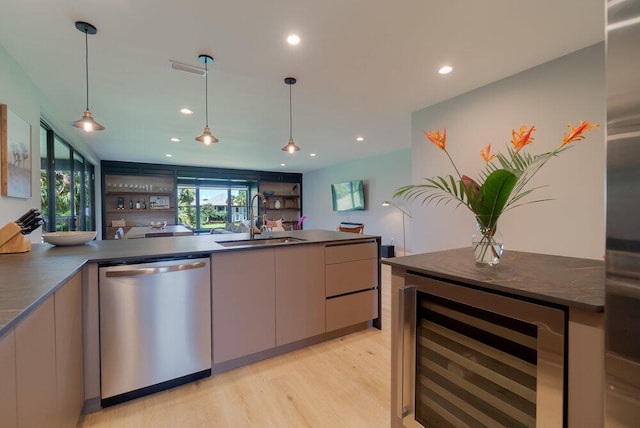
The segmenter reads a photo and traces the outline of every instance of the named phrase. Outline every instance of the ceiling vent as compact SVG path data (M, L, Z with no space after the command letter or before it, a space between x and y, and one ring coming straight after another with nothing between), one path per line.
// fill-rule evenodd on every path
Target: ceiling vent
M173 70L183 71L202 76L205 76L206 73L205 68L190 65L171 60L169 60L168 67Z

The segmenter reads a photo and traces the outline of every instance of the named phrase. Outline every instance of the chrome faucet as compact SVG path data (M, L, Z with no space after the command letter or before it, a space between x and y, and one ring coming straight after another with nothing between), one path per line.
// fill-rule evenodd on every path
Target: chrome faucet
M250 231L250 239L254 239L256 232L259 234L262 232L255 226L254 219L254 202L256 197L260 197L261 202L264 204L267 202L265 197L262 193L258 192L252 197L250 204L250 215L249 213L250 221L249 227Z

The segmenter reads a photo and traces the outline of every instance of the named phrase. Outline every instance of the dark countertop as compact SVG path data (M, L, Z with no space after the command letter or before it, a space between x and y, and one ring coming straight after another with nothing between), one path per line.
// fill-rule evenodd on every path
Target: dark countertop
M559 305L579 308L593 312L603 312L605 307L605 266L604 261L512 251L505 251L500 263L492 267L476 263L471 247L387 259L383 259L382 263L420 274L463 283L485 289Z
M83 268L86 263L93 262L135 261L139 259L149 258L170 257L226 251L250 250L254 248L264 248L269 245L249 246L223 247L216 242L246 240L250 238L247 232L243 234L232 234L166 237L143 239L91 241L85 245L58 247L48 244L33 244L30 252L0 255L0 337L19 320L49 297L55 290ZM272 244L270 246L314 244L380 238L376 236L321 230L300 230L302 231L271 232L256 236L259 238L291 236L305 240L297 242Z

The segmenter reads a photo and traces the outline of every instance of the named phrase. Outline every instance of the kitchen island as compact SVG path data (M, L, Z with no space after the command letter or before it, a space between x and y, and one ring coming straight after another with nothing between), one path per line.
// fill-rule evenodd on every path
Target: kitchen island
M2 255L0 261L0 377L17 380L0 391L0 426L14 426L16 421L76 420L84 403L85 412L99 408L100 384L99 353L98 268L101 263L133 263L162 258L204 256L211 257L213 354L213 372L229 369L373 325L380 329L380 237L316 230L277 232L260 235L253 243L246 234L159 237L152 240L145 239L94 241L84 245L69 247L54 247L48 244L35 244L29 253ZM83 397L67 404L61 397L78 397L78 389ZM65 350L73 353L74 360L58 353ZM260 299L253 293L261 293L273 300ZM264 334L255 332L267 326L267 342ZM32 344L24 342L27 337L33 337ZM59 344L67 335L70 339Z
M391 259L381 262L392 266L391 302L392 330L391 427L405 426L402 419L420 420L420 412L435 425L443 413L451 420L468 416L511 419L506 425L542 426L599 427L603 424L604 355L604 290L605 270L603 261L511 251L505 253L500 263L492 267L476 263L471 247ZM469 392L461 401L449 393L458 389ZM438 393L420 391L422 383ZM512 374L500 377L501 369ZM438 379L432 387L431 378ZM510 396L507 390L517 392Z
M12 326L54 292L59 287L81 270L88 263L94 263L141 259L153 257L171 257L202 253L217 253L223 251L235 251L254 248L250 244L231 247L225 247L218 242L243 241L249 240L248 232L234 234L186 236L177 236L169 238L157 238L152 241L141 239L92 241L87 244L78 246L56 247L49 244L33 244L31 251L26 253L4 254L0 257L0 337L4 333L4 329ZM379 239L379 237L320 230L304 230L302 231L274 232L257 235L258 240L273 237L294 236L302 240L294 243L274 244L273 246L336 243L366 239Z

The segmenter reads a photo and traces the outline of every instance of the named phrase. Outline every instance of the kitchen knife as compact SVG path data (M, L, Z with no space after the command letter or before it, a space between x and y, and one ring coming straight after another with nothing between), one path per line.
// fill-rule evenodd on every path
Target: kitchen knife
M33 211L30 211L29 213L23 221L17 223L22 229L24 229L31 225L32 222L40 215L37 209Z
M24 224L24 222L28 219L32 217L36 214L37 210L35 209L31 209L17 220L16 223Z
M23 222L24 222L25 219L34 212L38 210L34 208L31 208L31 209L21 216L21 217L15 222L19 224Z
M38 227L43 223L43 220L40 214L38 214L30 223L26 225L29 230L30 228L32 232L34 230Z
M34 222L29 226L25 229L22 230L22 234L26 235L29 234L37 229L44 223L41 218L37 220L39 221Z

